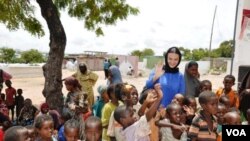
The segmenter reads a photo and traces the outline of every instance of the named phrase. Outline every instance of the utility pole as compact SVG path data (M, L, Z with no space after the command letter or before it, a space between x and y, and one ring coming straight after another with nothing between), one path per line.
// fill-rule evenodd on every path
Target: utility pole
M231 64L230 71L230 75L232 75L233 67L234 56L236 39L236 32L237 24L238 14L239 0L237 0L236 9L235 17L234 30L233 42L232 49Z
M213 33L214 23L217 9L217 4L215 7L213 19L212 24L211 33L209 47L209 56L210 66L210 70L212 67L211 51L212 39Z

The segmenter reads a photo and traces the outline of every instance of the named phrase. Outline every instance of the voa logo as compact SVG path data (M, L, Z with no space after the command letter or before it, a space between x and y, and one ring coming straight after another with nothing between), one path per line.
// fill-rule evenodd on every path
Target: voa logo
M227 135L229 136L233 135L234 136L246 136L246 133L244 129L239 129L241 130L237 129L226 129Z

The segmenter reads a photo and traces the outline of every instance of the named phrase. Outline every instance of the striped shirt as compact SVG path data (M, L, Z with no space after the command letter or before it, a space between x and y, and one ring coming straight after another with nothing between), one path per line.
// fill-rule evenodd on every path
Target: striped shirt
M191 125L189 130L188 137L191 139L196 138L197 140L198 141L216 141L217 135L217 122L215 117L213 116L212 115L213 128L211 132L209 128L208 129L208 124L204 117L202 113L203 110L201 110L194 118Z

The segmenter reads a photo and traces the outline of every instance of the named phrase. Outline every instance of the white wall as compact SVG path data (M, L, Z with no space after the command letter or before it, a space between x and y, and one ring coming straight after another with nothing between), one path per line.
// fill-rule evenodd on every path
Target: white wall
M239 40L239 37L241 29L242 15L243 9L250 9L250 0L239 0L238 15L237 21L236 34L236 38L235 55L233 63L233 70L232 74L236 77L236 80L238 80L238 69L240 65L250 65L250 42L245 41L241 40Z

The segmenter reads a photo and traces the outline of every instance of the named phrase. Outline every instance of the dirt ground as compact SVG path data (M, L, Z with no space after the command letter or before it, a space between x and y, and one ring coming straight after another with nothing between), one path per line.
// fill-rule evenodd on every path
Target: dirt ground
M14 68L10 68L4 69L7 71L12 74L13 78L12 81L13 87L17 89L19 88L23 89L23 94L24 98L31 98L33 102L36 105L40 105L43 101L44 103L45 99L42 94L42 90L44 85L44 79L42 75L42 71L40 67L25 67L21 68L15 67ZM141 92L142 89L145 84L147 79L148 79L148 74L147 74L142 77L123 76L123 81L132 84L137 88L138 92ZM223 86L222 84L223 78L226 74L222 74L220 75L207 75L201 76L201 80L207 79L211 81L213 86L213 90L215 90ZM102 71L98 71L94 72L97 73L99 77L99 78L94 88L95 95L98 95L97 91L97 87L102 84L106 84L106 80L104 78L104 72ZM73 74L75 72L70 70L62 69L63 77L64 78ZM66 95L67 91L64 86L63 91L64 95Z

